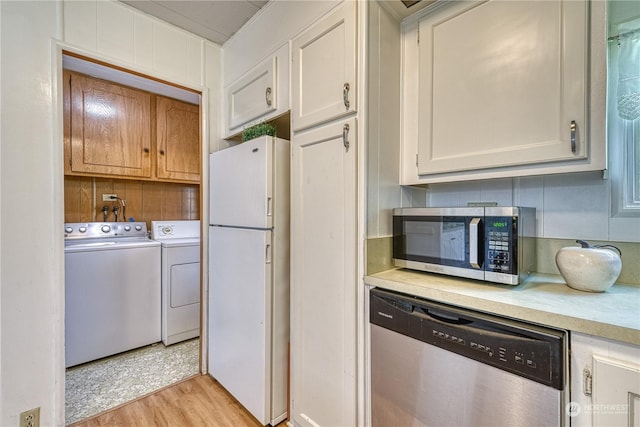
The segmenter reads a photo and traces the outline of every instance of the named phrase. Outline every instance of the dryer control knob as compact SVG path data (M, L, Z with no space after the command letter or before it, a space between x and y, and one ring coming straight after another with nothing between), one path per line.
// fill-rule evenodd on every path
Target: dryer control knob
M67 233L71 233L73 231L72 227L65 227L65 232Z
M136 225L135 227L136 231L141 231L142 229L143 228L139 225Z
M111 227L108 225L104 225L101 227L101 231L105 233L109 233L107 232L111 231Z
M129 230L130 232L131 228L129 225L125 225L127 226L124 226L124 230L128 232Z
M85 233L87 230L87 228L83 226L79 227L78 231L81 233Z

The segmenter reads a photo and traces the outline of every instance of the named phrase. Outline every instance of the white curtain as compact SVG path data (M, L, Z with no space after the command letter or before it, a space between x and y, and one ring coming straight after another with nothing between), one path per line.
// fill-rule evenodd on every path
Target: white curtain
M623 119L628 120L636 120L640 115L640 18L617 25L619 37L618 42L619 49L618 68L617 107L619 116Z

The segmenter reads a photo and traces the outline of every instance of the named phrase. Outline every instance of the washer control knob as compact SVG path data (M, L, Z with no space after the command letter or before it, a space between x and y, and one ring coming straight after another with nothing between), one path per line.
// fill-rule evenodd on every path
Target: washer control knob
M66 233L70 233L73 232L73 228L71 227L65 227L65 231Z
M141 225L136 225L135 228L136 231L141 231L142 229Z
M104 225L101 227L101 231L104 233L109 233L107 232L111 231L111 227L108 225Z
M79 227L78 231L81 233L85 233L87 231L87 227L83 226Z
M130 232L131 228L129 225L125 225L124 228L124 230L128 232L129 230Z

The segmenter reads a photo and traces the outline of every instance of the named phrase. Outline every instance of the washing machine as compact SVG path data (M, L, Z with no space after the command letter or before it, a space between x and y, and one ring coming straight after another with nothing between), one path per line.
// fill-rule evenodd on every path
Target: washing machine
M169 345L199 336L200 330L200 221L194 220L179 220L174 221L151 221L151 239L161 242L161 336L164 344Z

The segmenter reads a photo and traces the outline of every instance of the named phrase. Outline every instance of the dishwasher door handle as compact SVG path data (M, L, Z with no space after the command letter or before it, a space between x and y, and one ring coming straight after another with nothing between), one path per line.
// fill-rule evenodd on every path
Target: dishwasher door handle
M467 325L474 322L471 320L462 318L453 313L446 313L439 311L432 310L417 306L414 307L414 311L417 315L426 316L436 320L442 322L453 325Z

